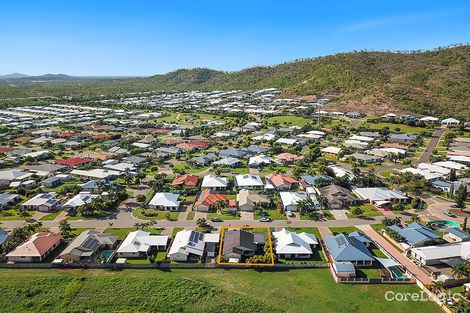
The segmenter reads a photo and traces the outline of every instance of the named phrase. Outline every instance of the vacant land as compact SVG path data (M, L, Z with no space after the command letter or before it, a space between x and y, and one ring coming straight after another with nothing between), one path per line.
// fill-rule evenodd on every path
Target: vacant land
M174 270L167 272L155 270L127 270L120 272L111 272L99 270L0 270L1 296L0 303L4 312L82 312L89 310L91 312L261 312L433 312L439 312L438 306L431 302L394 301L386 302L383 295L389 290L397 292L419 292L419 288L414 285L346 285L334 283L327 269L316 270L296 270L281 272L242 270Z

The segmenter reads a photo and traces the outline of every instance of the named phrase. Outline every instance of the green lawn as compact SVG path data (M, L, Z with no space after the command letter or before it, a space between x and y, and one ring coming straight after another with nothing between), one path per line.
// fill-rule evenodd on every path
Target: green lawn
M267 213L268 214L264 216L259 214L259 211L256 211L254 215L254 219L257 220L263 217L268 217L274 220L287 220L287 216L284 214L279 212L279 210L275 209L271 210L266 210L262 211Z
M123 240L130 232L137 230L142 230L148 232L149 232L153 235L160 235L163 229L162 228L144 227L144 229L138 228L140 229L134 228L106 228L104 232L109 233L113 235L118 237L119 240Z
M33 212L29 211L27 211L25 212L29 215L25 217L18 216L18 211L17 211L13 209L8 209L4 210L0 210L0 220L24 220L28 219L32 216Z
M54 212L53 212L40 218L41 221L49 220L53 220L63 211L56 211Z
M291 115L288 115L284 116L276 116L267 118L266 121L270 124L278 123L281 125L294 125L302 127L309 123L309 120L303 117L295 116Z
M380 270L376 268L358 268L356 271L356 277L361 278L379 278L381 277Z
M97 270L15 270L3 269L0 273L0 291L2 295L0 302L3 312L97 312L256 312L342 312L381 312L385 313L406 312L440 312L437 305L430 301L385 301L384 296L387 291L398 293L417 293L420 289L415 285L358 285L338 284L334 282L329 271L325 269L280 271L228 270L203 270L175 269L170 271L142 270L109 271Z
M351 206L350 205L349 210L347 213L348 218L355 218L359 217L353 214L352 215L352 211L355 207L359 207L365 212L359 216L361 216L365 217L382 216L383 214L379 211L372 205L368 204L364 204L366 205L355 206Z
M195 216L195 212L193 211L189 212L188 213L186 219L187 220L193 220Z
M322 213L325 219L330 220L335 220L334 216L333 216L329 210L321 210Z
M93 228L73 228L71 232L72 237L75 237L82 233L82 232Z
M380 249L375 246L371 245L371 247L369 247L369 250L373 256L380 258L388 258Z
M353 226L346 226L344 227L331 227L329 228L332 233L336 235L336 234L343 233L349 233L359 230L355 227Z
M212 219L213 218L219 218L223 220L238 220L241 218L237 215L238 216L235 216L231 214L224 213L220 214L216 213L209 213L207 219L208 220Z
M430 131L433 132L433 130L421 127L416 127L400 124L396 124L383 122L377 123L362 122L356 127L360 127L363 126L368 128L372 130L379 130L384 128L385 127L389 127L391 133L392 132L396 132L395 129L399 127L401 133L402 132L413 134L418 134L418 135L426 131Z
M146 214L147 213L151 215L144 215L143 212L144 210L141 208L137 208L133 213L134 217L144 220L160 220L167 219L167 214L169 214L171 220L177 220L180 213L180 212L159 211L158 210L148 209L145 210Z

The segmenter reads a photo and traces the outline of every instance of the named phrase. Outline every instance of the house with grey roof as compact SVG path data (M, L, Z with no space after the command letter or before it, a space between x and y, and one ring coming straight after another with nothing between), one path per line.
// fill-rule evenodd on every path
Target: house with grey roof
M448 230L447 228L447 232L443 237L443 239L449 242L461 242L470 241L470 234L467 232L458 228L449 228Z
M115 248L118 239L119 238L108 233L103 233L93 230L86 230L76 237L62 252L59 256L65 263L84 262L88 263L95 261L100 251L107 249L111 249Z
M423 246L433 241L442 238L433 232L431 228L428 227L415 222L413 222L404 228L397 225L387 226L387 228L397 232L401 236L402 236L407 244L412 247L418 247Z
M7 207L16 203L20 200L20 196L16 194L7 192L5 193L1 193L0 196L0 209L6 208Z
M325 236L324 240L327 250L334 262L349 262L356 265L367 266L371 266L375 260L375 258L369 251L362 241L355 237L347 234L338 234L335 236Z
M224 157L230 157L239 158L243 157L248 153L242 150L230 149L226 149L224 150L219 151L219 156Z
M264 246L265 242L265 234L261 233L253 233L240 229L228 229L224 234L223 238L222 253L222 258L226 261L233 260L239 262L244 258L254 256L256 252L259 248Z

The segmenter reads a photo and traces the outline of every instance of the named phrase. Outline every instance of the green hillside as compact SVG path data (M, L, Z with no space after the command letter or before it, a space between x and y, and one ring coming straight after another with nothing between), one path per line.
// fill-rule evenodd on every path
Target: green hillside
M466 45L421 52L352 52L317 58L301 60L269 67L254 67L235 72L223 72L200 68L187 70L185 69L146 78L119 80L112 80L54 83L44 83L0 84L0 98L39 96L74 96L90 98L103 94L111 95L125 92L161 90L165 91L238 89L249 90L271 87L281 88L285 96L304 96L308 95L327 96L333 99L333 107L366 111L407 111L424 114L470 117L470 46Z

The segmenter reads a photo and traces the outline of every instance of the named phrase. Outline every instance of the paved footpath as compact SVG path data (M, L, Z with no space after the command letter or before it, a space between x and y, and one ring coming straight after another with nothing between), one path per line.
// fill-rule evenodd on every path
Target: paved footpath
M399 262L420 281L424 284L427 285L432 283L432 279L428 276L424 270L410 260L379 234L369 225L359 225L357 227L373 240L378 243Z

